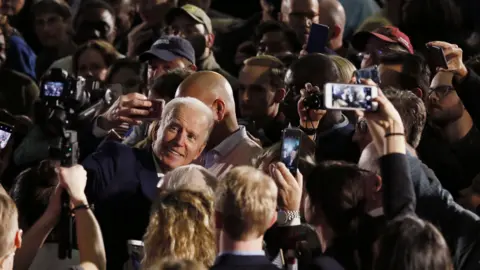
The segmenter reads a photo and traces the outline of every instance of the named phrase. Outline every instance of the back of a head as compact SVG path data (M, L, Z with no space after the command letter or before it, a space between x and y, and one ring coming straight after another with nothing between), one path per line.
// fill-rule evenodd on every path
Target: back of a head
M342 83L350 83L351 80L355 71L356 71L356 68L352 62L351 62L347 59L337 55L330 55L328 56L332 59L336 66L338 70L339 74L339 81Z
M157 264L166 257L170 257L178 259L196 260L207 266L211 266L215 257L215 243L213 227L213 217L214 213L213 198L209 195L200 191L180 189L164 192L158 196L153 205L149 224L144 236L145 250L145 257L141 264L147 269Z
M0 258L3 258L11 252L14 246L15 242L15 236L18 230L18 214L16 206L13 200L6 193L0 192L0 239L1 243L0 248Z
M412 54L405 52L399 52L395 53L391 53L384 56L380 59L380 63L386 65L402 65L402 71L395 85L387 85L395 88L413 90L417 88L421 89L424 95L428 94L430 82L430 77L431 73L427 63L423 57L417 54Z
M54 191L58 183L58 179L55 170L55 162L48 160L44 160L39 165L25 170L18 175L15 180L10 193L18 208L20 216L20 225L22 229L26 230L30 227L42 216L48 205L51 195Z
M198 165L191 164L189 165L181 166L167 173L164 178L164 186L166 190L170 190L187 189L209 192L211 195L216 188L217 182L217 178L211 173L203 167Z
M152 86L150 95L156 98L162 98L166 99L171 100L175 97L175 93L177 89L184 80L188 77L194 73L194 71L187 69L173 69L175 70L170 70L155 79Z
M364 188L366 183L371 177L375 177L373 174L363 170L355 165L344 162L334 161L329 162L324 162L320 164L315 168L307 179L306 184L306 191L311 203L311 207L321 210L327 223L331 226L337 237L344 237L350 234L357 229L359 216L365 211L365 204L366 200Z
M289 89L298 92L303 88L304 88L306 83L310 83L322 89L325 84L331 82L338 82L339 78L339 73L334 61L326 55L320 54L313 54L311 55L307 55L300 58L292 64L286 75L286 83Z
M422 220L416 217L409 216L401 219L396 220L389 224L379 240L378 251L374 270L411 270L424 269L447 270L453 270L450 253L447 245L442 235L431 223Z
M406 90L399 90L392 88L384 90L385 96L389 99L399 113L401 117L402 121L404 125L407 143L411 145L416 148L420 142L424 126L425 126L427 115L425 106L423 101L418 97L410 91Z
M222 230L233 240L240 241L245 241L257 239L262 236L271 225L276 214L277 196L277 188L272 178L260 171L252 167L245 166L241 166L235 168L228 172L220 182L216 191L215 208L221 215Z

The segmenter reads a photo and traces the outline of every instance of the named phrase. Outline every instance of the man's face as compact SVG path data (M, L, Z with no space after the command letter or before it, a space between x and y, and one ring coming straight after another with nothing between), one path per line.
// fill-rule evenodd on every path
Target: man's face
M166 61L156 58L148 61L148 73L147 77L149 85L152 85L153 81L158 77L161 76L167 72L167 71L179 68L183 69L188 67L185 63L181 58L177 58L171 61Z
M166 14L168 13L171 8L175 7L175 1L169 0L138 0L138 4L137 9L142 20L150 26L155 26L162 23Z
M205 146L207 138L208 122L208 118L204 115L200 115L198 110L186 106L182 106L175 111L171 116L163 120L158 132L157 137L153 145L154 153L164 166L171 170L181 166L189 164L199 156L203 150Z
M426 104L427 108L428 117L435 123L441 126L451 123L461 118L464 111L464 107L462 101L461 101L451 83L447 83L438 79L438 76L445 76L439 72L432 81L431 87L431 91L428 95Z
M109 12L108 10L99 8L95 8L84 12L85 13L81 14L77 22L76 29L76 43L82 44L90 40L97 39L102 39L107 41L113 43L115 36L115 20L114 15Z
M263 35L260 41L259 46L257 49L257 54L278 55L284 55L292 53L292 48L287 39L285 35L282 31L276 31L272 32L268 32Z
M361 64L361 68L365 68L370 67L375 65L379 65L380 61L380 57L384 54L388 52L388 47L391 43L386 42L379 39L375 37L370 37L367 42L365 49L363 53L363 58Z
M116 19L117 35L119 34L123 34L130 30L132 26L132 22L134 13L135 12L135 8L133 4L130 0L111 0L109 1L108 1L112 6L115 11L116 15Z
M319 23L319 5L318 0L291 0L285 1L283 2L290 2L282 4L282 20L290 26L294 30L302 44L305 44L308 38L308 37L312 23Z
M65 42L67 35L68 25L65 21L60 15L53 13L45 13L43 14L37 14L35 17L35 32L41 43L44 47L51 48L58 46L61 42Z
M241 71L239 77L239 81L241 85L239 91L239 98L240 110L242 117L249 117L255 119L269 116L273 113L273 109L275 95L275 91L270 84L269 67L253 66L246 65Z
M185 14L181 14L176 16L172 22L170 26L170 35L178 35L189 41L192 45L194 49L197 60L203 56L204 56L206 48L210 48L213 44L209 44L208 39L208 34L205 26L192 18Z
M3 15L12 16L18 14L24 6L25 2L24 0L2 0L1 4L0 13Z

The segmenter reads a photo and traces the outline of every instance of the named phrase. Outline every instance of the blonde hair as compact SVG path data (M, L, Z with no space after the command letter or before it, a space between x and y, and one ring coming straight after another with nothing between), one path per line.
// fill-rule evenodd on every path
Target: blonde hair
M15 204L11 197L8 195L2 187L0 193L0 258L4 257L12 248L14 246L15 236L18 230L18 212Z
M191 260L181 259L174 259L168 258L163 260L159 263L160 264L150 267L149 269L143 268L143 270L207 270L207 268L201 264Z
M153 267L166 257L171 257L175 259L180 259L195 260L208 267L212 265L214 261L216 251L213 221L214 210L213 203L213 199L210 195L198 191L186 190L174 190L169 192L165 192L158 197L154 203L148 227L144 236L145 256L142 262L142 266L146 269Z
M272 219L276 213L277 197L277 188L272 178L260 171L252 167L244 166L234 168L220 181L216 193L216 210L222 213L222 217L223 230L231 239L244 241L258 238L264 234L267 229L271 226Z
M165 190L187 189L191 190L204 191L213 194L213 192L216 188L217 184L217 178L205 168L198 165L191 164L189 165L181 166L167 173L164 178L165 182Z
M339 81L342 83L350 83L351 80L355 71L357 70L355 66L347 59L337 55L329 55L329 57L335 64L338 70L339 74Z

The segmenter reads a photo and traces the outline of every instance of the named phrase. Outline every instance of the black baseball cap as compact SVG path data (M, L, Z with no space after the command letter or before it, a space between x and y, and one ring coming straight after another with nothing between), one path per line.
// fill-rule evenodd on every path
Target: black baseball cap
M195 52L190 42L178 36L167 35L169 36L163 36L156 40L149 50L141 54L139 58L141 62L147 61L153 58L160 59L166 61L172 61L177 58L182 57L195 64Z

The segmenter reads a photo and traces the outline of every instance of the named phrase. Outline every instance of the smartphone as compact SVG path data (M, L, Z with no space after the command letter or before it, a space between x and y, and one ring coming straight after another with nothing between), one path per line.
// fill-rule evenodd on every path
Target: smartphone
M136 270L140 270L141 268L141 262L144 256L144 244L142 241L136 240L128 240L127 245L129 257L129 259L127 263L127 269Z
M381 83L380 82L380 78L378 68L378 66L374 66L362 69L356 70L354 73L355 78L356 76L356 80L357 84L361 84L361 79L370 79L377 84Z
M325 49L328 43L329 37L329 27L325 25L319 24L312 24L311 26L309 35L307 43L306 50L309 54L314 53L325 53Z
M324 96L325 108L333 110L352 110L375 111L379 105L375 102L372 99L378 96L378 88L374 86L354 84L347 84L327 83L324 87Z
M442 48L437 46L431 46L427 45L428 55L428 63L434 67L440 67L446 69L448 69L448 65Z
M150 114L142 119L151 120L157 120L161 118L161 115L163 111L163 109L165 105L165 101L162 99L150 99L148 100L152 103L152 107L149 110Z
M13 131L13 126L7 124L2 122L0 122L0 149L4 149L7 145L12 135Z
M283 132L282 144L281 155L281 162L285 164L285 165L293 175L296 175L298 169L300 144L302 135L302 131L300 129L290 128L286 128Z

